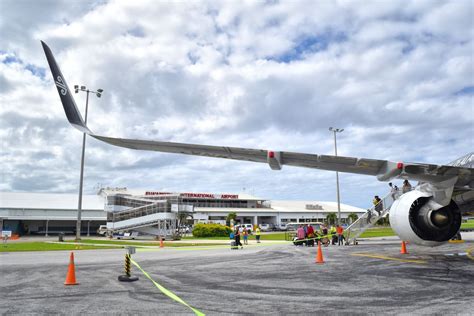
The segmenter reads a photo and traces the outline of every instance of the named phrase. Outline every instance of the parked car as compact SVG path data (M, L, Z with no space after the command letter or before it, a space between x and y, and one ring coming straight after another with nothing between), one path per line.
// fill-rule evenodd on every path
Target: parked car
M249 231L249 229L252 234L253 230L253 225L251 224L239 224L234 226L237 228L240 228L242 226L245 230Z
M285 231L287 230L287 224L283 223L281 223L276 226L276 230Z
M121 239L131 239L133 240L139 236L139 232L125 232L121 231L116 233L115 234L114 232L113 237L120 240Z
M182 234L186 234L191 233L192 229L190 226L186 225L183 225L179 226L176 230L180 233Z
M97 230L97 235L102 236L106 236L107 234L107 226L105 225L100 225L98 229Z
M272 224L261 224L259 225L261 230L262 231L270 231L275 230L275 226Z

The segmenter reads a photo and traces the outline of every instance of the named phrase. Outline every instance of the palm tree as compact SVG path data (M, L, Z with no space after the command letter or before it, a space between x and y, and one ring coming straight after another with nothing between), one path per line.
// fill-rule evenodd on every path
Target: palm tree
M236 212L231 212L227 215L226 222L227 226L230 226L231 221L234 221L235 222L237 216Z
M348 216L348 218L352 224L354 222L358 219L358 215L355 213L350 213Z
M337 214L333 212L329 213L328 213L326 217L326 222L327 220L328 224L333 225L336 223L337 219Z
M191 213L187 212L178 212L177 216L178 222L178 233L179 235L182 233L180 229L179 229L186 221L189 218L193 219L193 215ZM186 231L184 231L184 234L186 234Z

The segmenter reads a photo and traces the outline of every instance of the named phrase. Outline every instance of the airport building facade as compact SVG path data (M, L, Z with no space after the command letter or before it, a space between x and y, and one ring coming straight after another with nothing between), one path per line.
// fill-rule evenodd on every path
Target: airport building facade
M130 230L136 227L141 229L148 224L148 226L158 225L165 222L167 227L183 213L189 215L186 221L194 223L216 223L225 224L227 215L232 212L236 213L236 223L257 225L264 224L279 226L292 223L324 222L328 213L337 213L337 203L316 201L268 200L253 196L247 193L227 194L130 190L126 188L101 188L96 195L83 195L81 235L94 235L99 226L107 224L108 228ZM13 231L21 235L28 234L50 235L62 232L74 234L77 217L78 194L26 193L0 193L0 229ZM341 219L343 223L349 223L348 214L355 213L360 217L366 210L341 203Z

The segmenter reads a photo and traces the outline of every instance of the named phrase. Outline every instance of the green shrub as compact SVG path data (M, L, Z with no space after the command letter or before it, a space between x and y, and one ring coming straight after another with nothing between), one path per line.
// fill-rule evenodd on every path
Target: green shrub
M194 237L227 237L231 233L231 229L227 226L226 226L219 224L215 224L211 223L207 224L201 223L195 224L192 233Z

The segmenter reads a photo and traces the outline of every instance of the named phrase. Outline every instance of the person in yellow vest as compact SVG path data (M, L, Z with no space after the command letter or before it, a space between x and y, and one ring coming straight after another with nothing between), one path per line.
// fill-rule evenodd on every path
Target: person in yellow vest
M260 229L257 225L256 231L255 229L255 234L257 243L260 243L260 236L261 234Z
M338 239L337 238L337 230L335 226L333 224L332 227L330 229L330 233L332 241L332 244L335 245Z

